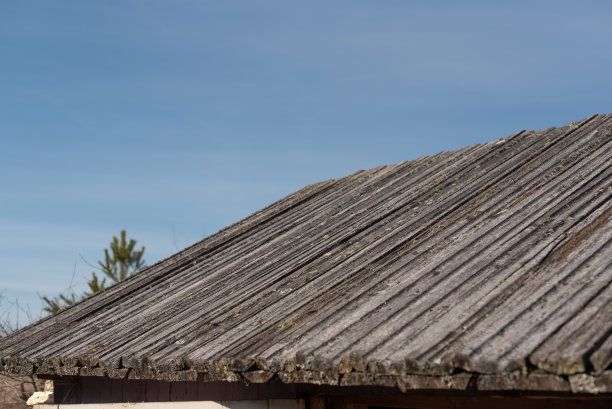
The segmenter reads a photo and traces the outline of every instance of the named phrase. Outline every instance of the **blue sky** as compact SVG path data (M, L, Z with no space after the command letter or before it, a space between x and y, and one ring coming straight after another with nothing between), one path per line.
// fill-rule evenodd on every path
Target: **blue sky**
M73 277L78 292L92 270L83 260L94 264L121 228L146 247L145 257L150 265L308 184L365 169L507 136L521 130L557 126L595 114L612 112L611 2L566 2L258 1L231 2L130 0L95 2L59 1L0 1L0 289L5 298L0 306L3 317L17 321L10 302L17 299L37 317L41 307L36 293L53 295L67 287Z

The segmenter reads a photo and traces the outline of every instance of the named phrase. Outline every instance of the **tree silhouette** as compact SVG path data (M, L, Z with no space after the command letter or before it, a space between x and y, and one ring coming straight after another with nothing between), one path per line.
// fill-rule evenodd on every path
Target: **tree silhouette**
M142 246L140 250L136 250L136 240L132 239L126 240L126 231L122 230L120 234L120 239L116 236L113 237L109 247L104 249L104 260L98 261L100 271L105 275L101 280L95 272L90 273L93 274L87 283L89 290L84 292L78 299L71 287L64 292L52 298L44 296L40 297L44 303L43 310L52 314L57 312L63 308L73 304L77 301L88 297L102 290L106 287L106 279L109 278L112 284L122 281L131 275L141 270L146 267L143 255L146 247Z

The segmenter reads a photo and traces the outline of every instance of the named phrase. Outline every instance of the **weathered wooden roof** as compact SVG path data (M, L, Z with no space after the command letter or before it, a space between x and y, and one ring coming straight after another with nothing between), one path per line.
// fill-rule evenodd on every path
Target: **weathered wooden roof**
M111 288L0 340L0 356L4 371L58 375L93 375L139 379L266 381L276 376L284 381L339 385L386 385L409 389L534 390L612 393L612 114L540 131L523 131L504 139L356 173L341 179L322 182L304 188Z

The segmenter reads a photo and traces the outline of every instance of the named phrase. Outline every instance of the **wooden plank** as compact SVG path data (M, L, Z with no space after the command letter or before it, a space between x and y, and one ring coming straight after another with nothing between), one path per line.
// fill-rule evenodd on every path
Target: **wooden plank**
M160 399L159 394L159 390L158 383L162 381L152 380L145 380L145 402L168 401L169 397L166 399Z
M328 409L329 407L324 396L318 396L314 395L316 396L310 396L309 400L310 404L310 409Z
M367 398L357 401L353 398L346 399L334 398L331 406L324 406L331 409L401 408L426 409L483 409L493 407L497 409L514 409L518 407L526 409L575 409L587 407L592 408L609 408L612 403L612 397L596 398L555 397L539 398L517 397L488 397L480 398L474 397L410 395L392 398L387 397ZM137 409L160 409L169 407L175 409L268 409L268 401L227 401L219 402L209 401L207 402L184 402L112 403L108 404L34 405L34 409L49 409L53 408L62 409L111 409L127 407ZM290 407L299 407L299 403L297 402Z
M141 397L141 399L135 399L130 396L132 395L123 389L128 389L128 385L133 385L133 383L127 384L123 382L111 379L108 383L110 387L110 399L105 399L105 401L115 402L138 401L144 401L144 397Z
M611 282L609 253L612 173L612 114L555 129L521 133L503 140L361 172L342 179L307 188L129 280L15 335L0 340L3 370L16 373L38 370L51 375L111 375L117 378L129 373L130 379L167 379L184 383L143 384L145 400L183 400L201 396L226 397L232 393L244 400L285 393L289 390L264 384L240 387L217 384L213 388L186 382L195 379L263 382L273 379L317 385L379 385L450 390L475 387L526 390L568 387L560 377L537 376L527 359L550 371L568 374L588 371L603 372L612 360L607 289ZM111 382L107 392L115 400L118 395ZM487 373L477 382L470 382L474 373ZM503 376L519 372L521 379ZM591 324L584 332L580 321Z
M254 384L246 385L241 382L199 382L197 385L197 400L216 400L220 401L229 400L259 400L259 389L258 384Z
M162 402L171 401L171 383L163 381L155 381L154 385L152 386L156 389L157 397L157 401Z
M612 323L610 319L612 315L612 283L606 287L556 333L544 343L530 356L530 360L534 365L553 373L569 375L586 371L585 364L588 358L588 354L594 349L596 349L590 359L596 372L605 369L612 361L608 351L607 358L605 353L606 349L605 344L602 340L610 334ZM602 346L598 348L594 348L598 345Z
M86 404L69 404L47 405L35 405L34 407L40 409L48 409L52 408L63 409L109 409L122 408L147 409L162 409L166 408L181 409L268 409L268 400L246 400L244 401L193 401L161 402L140 402L108 403ZM286 402L282 402L274 404L277 409L283 409L300 408L296 400L295 403Z
M505 397L501 396L493 397L438 395L411 394L402 396L390 397L379 396L375 397L347 397L348 404L366 405L371 409L394 408L433 409L487 409L491 408L502 409L514 409L518 408L525 409L575 409L587 407L592 408L609 408L612 403L612 397L594 398L556 397Z
M183 398L185 397L186 393L186 382L171 382L170 391L170 401L179 401L184 400Z
M111 386L111 380L105 377L83 377L81 380L81 400L74 403L101 403L112 399Z
M86 382L86 379L74 377L54 377L53 379L54 399L56 403L77 403L81 402L83 393L83 386Z
M114 380L113 383L123 387L123 395L122 402L143 402L147 401L147 381L143 380L139 380L131 381L127 382L122 380Z
M612 370L606 371L598 375L582 374L573 375L569 377L572 393L579 393L602 394L612 394Z
M303 409L303 404L300 404L300 400L294 399L269 399L268 402L268 407L263 409Z
M612 334L609 333L607 338L603 338L603 342L596 348L592 354L589 359L595 370L597 375L609 368L612 363ZM608 315L608 320L611 315Z

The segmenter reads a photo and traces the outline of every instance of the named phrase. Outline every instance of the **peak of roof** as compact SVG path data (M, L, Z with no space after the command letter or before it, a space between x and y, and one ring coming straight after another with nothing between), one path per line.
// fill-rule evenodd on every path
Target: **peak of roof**
M266 381L276 376L287 382L397 386L401 388L442 389L466 388L476 374L479 389L531 389L587 391L582 385L599 385L597 390L612 392L612 200L612 114L540 131L523 131L504 139L356 173L344 178L310 185L111 288L0 340L0 357L5 372L69 375L103 375L141 379L189 379Z

